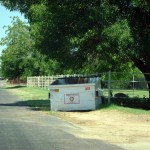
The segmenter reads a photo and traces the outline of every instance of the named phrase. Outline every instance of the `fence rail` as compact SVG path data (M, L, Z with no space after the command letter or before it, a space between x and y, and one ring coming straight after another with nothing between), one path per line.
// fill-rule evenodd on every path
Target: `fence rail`
M110 100L111 97L115 97L116 94L121 93L122 93L132 98L133 97L149 98L149 93L148 82L150 82L145 80L144 74L140 73L132 73L126 72L128 73L110 72L105 72L107 73L103 73L97 74L97 76L101 76L102 80L102 87L104 91L104 96L108 98ZM33 87L48 88L50 84L59 78L70 77L80 77L95 76L93 75L89 75L75 74L73 75L65 75L47 76L40 76L28 77L27 80L27 86L29 87ZM150 76L150 73L149 74Z
M84 76L79 74L75 74L73 75L62 75L48 76L39 76L27 77L27 86L30 87L37 87L44 88L48 88L50 84L59 78L72 77L79 77Z

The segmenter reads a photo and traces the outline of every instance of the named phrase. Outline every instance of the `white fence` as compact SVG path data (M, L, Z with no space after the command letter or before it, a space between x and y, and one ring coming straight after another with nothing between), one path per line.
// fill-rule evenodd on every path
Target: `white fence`
M148 98L149 96L149 90L147 84L147 82L144 77L144 74L140 73L133 73L125 72L127 73L117 72L105 72L107 73L102 73L95 75L95 76L101 76L102 80L102 87L104 91L104 95L106 98L107 96L109 100L110 98L115 96L115 94L119 93L123 93L129 96L130 97L139 97L144 98L142 97ZM28 77L27 80L27 86L29 87L33 87L48 88L51 83L59 78L70 77L87 77L94 76L94 75L87 75L75 74L73 75L65 75L47 76L40 76ZM148 82L150 82L149 80ZM150 76L150 73L149 74Z
M59 78L70 77L79 77L84 76L79 74L75 74L73 75L63 75L49 76L39 76L27 77L27 86L30 87L37 87L44 88L48 88L50 84Z

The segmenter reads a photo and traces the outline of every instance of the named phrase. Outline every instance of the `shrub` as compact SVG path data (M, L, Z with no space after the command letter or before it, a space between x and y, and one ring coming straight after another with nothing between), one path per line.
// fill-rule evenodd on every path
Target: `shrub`
M136 98L112 98L111 101L112 103L120 106L128 107L135 108L139 108L147 110L150 110L150 99L142 98L138 98L134 97Z

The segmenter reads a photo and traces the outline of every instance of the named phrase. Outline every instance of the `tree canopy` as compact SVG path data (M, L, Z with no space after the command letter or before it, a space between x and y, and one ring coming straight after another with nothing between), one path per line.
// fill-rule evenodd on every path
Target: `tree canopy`
M109 69L111 70L126 69L130 66L129 63L132 62L144 73L150 72L150 67L149 65L150 57L150 1L148 0L81 0L34 0L13 0L15 1L7 0L0 0L1 3L10 10L18 10L23 13L29 19L32 35L34 39L36 47L50 58L54 58L61 62L66 69L70 67L76 70L88 69L88 67L93 68L93 72ZM150 80L150 76L144 75L148 82Z
M2 62L1 67L2 65L2 73L3 73L5 77L12 78L20 77L21 76L23 72L23 68L21 67L22 63L24 60L29 55L30 51L30 47L32 46L32 41L30 38L29 34L28 25L27 24L20 21L19 18L13 18L12 25L13 26L4 27L8 29L6 29L7 36L1 40L1 45L6 45L7 47L3 52L1 58Z
M2 51L1 62L1 67L2 75L6 78L11 79L20 78L25 80L27 76L44 75L48 75L55 74L58 70L59 72L59 64L56 60L48 59L46 55L42 54L35 49L34 44L35 44L30 33L30 29L29 24L25 23L27 22L22 22L19 18L15 17L13 18L12 19L12 25L10 26L5 27L6 29L7 36L1 39L0 44L2 45L6 45L6 49Z

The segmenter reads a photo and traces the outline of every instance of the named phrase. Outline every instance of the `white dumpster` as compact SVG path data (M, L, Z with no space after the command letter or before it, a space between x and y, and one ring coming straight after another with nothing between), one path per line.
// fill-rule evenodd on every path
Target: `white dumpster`
M82 110L94 110L100 106L102 102L101 98L102 94L101 85L101 78L99 77L91 77L85 78L81 77L83 78L61 78L57 80L50 85L50 96L51 110L54 111L60 110L63 111Z

